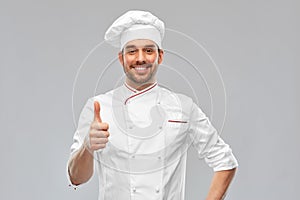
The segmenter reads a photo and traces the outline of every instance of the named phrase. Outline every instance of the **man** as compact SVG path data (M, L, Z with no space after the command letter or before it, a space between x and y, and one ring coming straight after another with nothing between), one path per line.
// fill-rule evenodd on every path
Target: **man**
M228 145L220 138L208 119L198 106L187 96L174 93L158 85L156 81L157 68L162 62L164 54L161 43L164 35L164 23L149 12L141 11L129 11L117 19L106 32L105 40L120 49L118 57L126 75L125 83L116 89L89 99L82 111L74 138L74 142L71 148L71 155L68 164L68 176L72 185L76 186L87 182L93 174L95 166L98 170L99 182L99 200L157 199L184 200L186 160L188 146L193 145L196 149L200 158L205 158L206 163L215 170L207 200L219 200L224 198L227 189L234 175L237 166L237 162Z

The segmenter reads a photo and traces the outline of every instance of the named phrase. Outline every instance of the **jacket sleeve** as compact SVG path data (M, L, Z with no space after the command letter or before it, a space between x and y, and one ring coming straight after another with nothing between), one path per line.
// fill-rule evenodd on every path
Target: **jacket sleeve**
M229 170L237 167L238 165L237 161L229 145L225 143L222 139L218 134L216 130L212 125L209 119L195 103L193 103L191 111L190 120L189 135L193 146L196 150L200 159L204 158L209 167L213 168L214 171Z
M83 145L85 138L88 134L90 127L91 122L92 124L93 116L93 112L94 114L93 107L93 100L91 97L86 103L81 112L76 130L73 137L73 142L70 149L70 154L69 159L67 163L67 177L69 184L69 186L71 186L75 189L79 186L76 186L71 183L68 169L69 163L72 158L72 157L80 148Z

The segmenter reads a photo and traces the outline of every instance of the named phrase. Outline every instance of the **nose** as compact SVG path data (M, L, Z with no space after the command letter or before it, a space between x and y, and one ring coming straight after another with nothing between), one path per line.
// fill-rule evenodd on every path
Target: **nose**
M136 61L139 63L144 63L145 62L145 58L144 51L141 49L139 49L137 54Z

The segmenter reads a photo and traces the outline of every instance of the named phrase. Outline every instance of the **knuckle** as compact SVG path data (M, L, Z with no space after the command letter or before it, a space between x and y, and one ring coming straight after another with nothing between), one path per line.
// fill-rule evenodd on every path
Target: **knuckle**
M110 128L109 127L109 124L108 123L104 123L106 129Z
M108 138L109 136L110 135L108 131L105 131L103 134L105 138Z
M104 144L108 142L108 139L106 138L102 138L101 140L102 142L100 143Z
M103 130L107 130L109 126L108 124L104 122L105 123L101 123L101 129Z

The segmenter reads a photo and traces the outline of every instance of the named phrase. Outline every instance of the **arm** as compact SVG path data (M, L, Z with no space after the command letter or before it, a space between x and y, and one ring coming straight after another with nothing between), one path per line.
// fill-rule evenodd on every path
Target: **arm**
M189 133L193 143L193 145L196 149L198 153L198 158L204 158L209 167L213 168L215 172L211 184L206 200L220 200L224 199L228 187L234 176L236 169L238 165L237 161L232 152L230 146L223 141L218 134L216 129L212 125L209 120L206 116L197 105L193 104L191 115L190 131Z
M105 147L108 140L109 133L108 131L108 124L102 122L100 115L100 105L98 102L94 102L94 119L91 124L88 136L86 137L85 142L80 148L74 155L71 159L68 166L68 171L71 183L75 185L79 185L86 182L90 179L93 174L94 162L94 156L93 158L94 151L101 149Z
M93 158L93 153L89 152L89 150L84 146L86 145L82 145L82 147L80 149L73 157L70 161L69 163L68 170L71 182L75 185L79 185L88 181L91 177L93 173L93 167L94 163Z
M233 178L236 171L236 168L234 168L234 169L218 171L214 173L214 174L206 200L221 200L225 199L226 193L227 190Z

